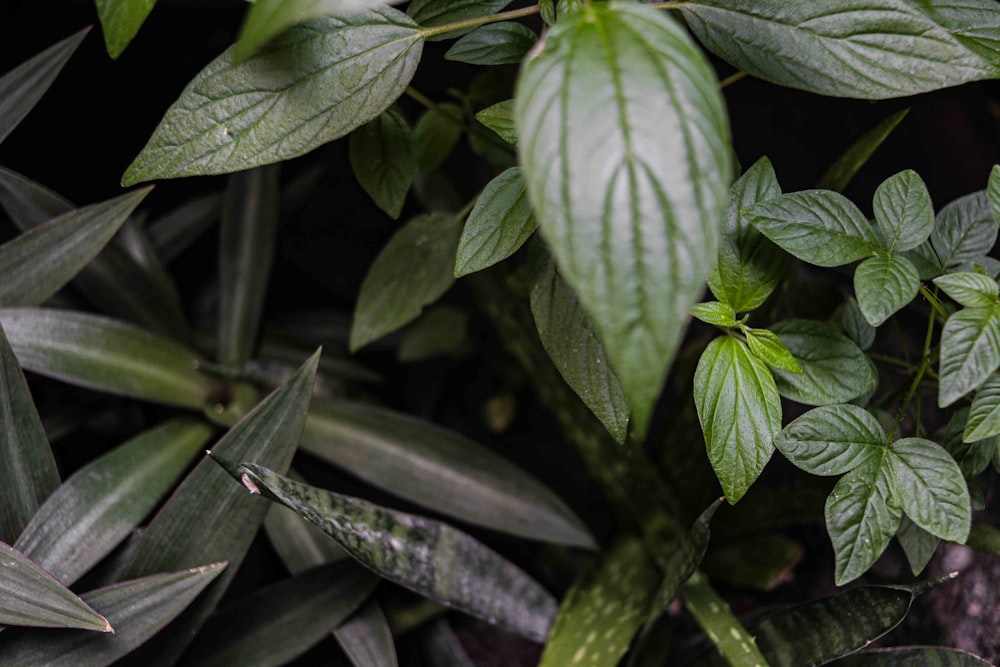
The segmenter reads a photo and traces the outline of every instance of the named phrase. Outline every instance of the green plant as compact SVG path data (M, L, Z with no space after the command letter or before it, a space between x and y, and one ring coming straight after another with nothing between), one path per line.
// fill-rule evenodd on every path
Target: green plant
M888 176L874 192L871 218L841 193L906 114L896 112L845 151L813 189L784 193L768 157L739 169L722 90L747 75L817 95L882 100L1000 77L1000 6L991 0L885 0L606 2L551 0L507 9L510 0L411 0L402 11L377 0L255 0L236 42L191 80L121 179L126 187L158 179L227 174L223 192L197 199L147 223L137 213L150 187L82 208L19 173L0 167L0 204L21 233L0 247L0 545L3 625L0 644L0 664L286 664L332 633L353 665L397 665L395 640L452 608L545 645L540 664L823 664L986 664L974 656L941 646L857 652L902 622L915 596L937 583L870 585L739 621L709 580L767 589L793 568L803 550L779 528L820 520L830 536L837 586L864 576L896 536L917 576L942 540L998 551L991 527L971 522L992 466L1000 472L1000 264L991 255L1000 223L1000 165L982 189L935 210L922 177L908 169ZM614 520L587 522L539 477L462 435L379 403L378 372L349 355L398 332L398 362L469 353L472 321L489 323L526 379L599 490ZM364 275L348 334L317 352L317 318L283 325L264 317L284 207L316 185L317 147L344 138L347 163L365 194L392 220L408 213ZM144 410L126 441L62 479L49 441L85 428L92 405L120 417L135 401L162 405ZM82 31L0 78L0 142L31 109L84 38ZM190 324L191 300L166 266L219 220L217 312L208 326ZM410 85L427 43L453 41L442 58L483 68L437 102ZM292 577L225 597L261 528ZM154 2L96 2L108 51L118 58L147 18ZM23 370L91 390L72 396L62 432L36 410ZM377 498L316 488L316 458L419 507L402 510ZM431 664L467 660L447 625L438 620L423 631ZM671 648L671 603L679 596L704 636ZM811 476L841 476L833 486L787 469L778 485L757 481L775 451ZM818 278L834 285L832 308L813 303L806 318L794 302ZM703 48L738 70L720 82ZM489 179L463 179L456 152L487 174ZM476 303L442 300L458 278ZM509 421L501 396L489 423L500 433ZM374 354L361 360L402 373ZM654 416L667 405L665 438ZM426 108L411 127L410 102Z

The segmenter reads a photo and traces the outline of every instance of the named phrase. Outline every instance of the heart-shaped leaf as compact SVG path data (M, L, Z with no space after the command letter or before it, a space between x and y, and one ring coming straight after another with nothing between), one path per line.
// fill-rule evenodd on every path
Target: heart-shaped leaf
M898 255L881 255L864 260L856 269L854 276L854 288L858 304L866 320L874 327L880 326L892 315L910 303L916 296L919 290L920 281L917 269L905 257Z
M796 466L814 475L839 475L876 460L884 455L886 435L875 417L868 411L852 404L839 404L814 408L785 426L775 438L775 446Z
M966 540L971 522L971 512L969 492L959 466L947 451L938 444L922 438L904 438L891 443L888 458L897 492L898 501L907 515L921 528L942 539L962 543Z
M380 208L394 219L398 218L413 180L417 165L412 131L403 116L390 109L351 133L349 139L349 157L354 174L363 188Z
M925 184L913 170L905 170L892 176L879 185L873 199L875 221L882 234L885 248L891 253L906 251L916 247L925 241L931 234L934 224L934 215L933 206Z
M940 407L946 407L978 387L1000 367L1000 304L988 307L966 308L953 313L946 322L942 331L941 342L938 403Z
M455 276L460 277L489 267L513 255L534 232L537 226L526 191L526 187L520 167L513 167L506 170L487 184L466 221L458 247L455 263Z

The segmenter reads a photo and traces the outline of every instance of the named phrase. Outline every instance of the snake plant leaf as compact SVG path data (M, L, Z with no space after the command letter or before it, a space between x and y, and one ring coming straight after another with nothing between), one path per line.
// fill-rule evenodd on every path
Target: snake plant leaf
M891 253L901 252L915 248L929 238L934 225L934 212L930 196L922 179L913 170L905 170L888 178L879 185L874 195L873 206L876 225L882 233L885 248Z
M436 213L417 216L395 233L373 262L362 284L355 309L349 344L350 350L354 351L416 319L427 305L437 300L454 282L453 269L455 255L461 232L460 220L454 215Z
M913 646L876 649L868 650L852 654L834 663L836 667L906 667L916 665L931 667L989 667L990 663L968 652L949 648L928 646Z
M694 397L710 460L729 503L734 504L742 497L764 469L774 450L773 436L781 429L781 402L771 372L765 364L752 354L745 344L731 336L721 336L710 343L700 357L694 378Z
M390 109L352 132L349 137L349 159L356 178L378 207L395 220L399 217L417 167L416 156L412 131L402 115Z
M536 217L562 274L591 316L631 408L634 432L641 438L645 433L657 398L685 328L688 313L700 295L718 249L719 230L731 172L726 115L714 73L687 33L671 17L639 3L613 2L587 5L556 23L548 33L542 48L524 63L514 98L520 157Z
M987 192L987 196L994 219L999 226L1000 224L1000 165L994 165L991 171L988 183Z
M301 444L304 450L350 472L370 483L409 501L467 522L526 538L588 548L595 546L593 537L578 517L548 488L506 459L460 435L420 419L383 408L355 402L317 399L313 401Z
M224 593L245 555L267 512L268 504L244 493L211 461L203 459L184 480L154 517L138 541L130 558L119 575L121 579L145 576L156 572L187 567L193 563L226 560L232 565L194 605L132 658L138 664L168 665L174 663ZM221 454L269 465L287 471L304 423L319 357L317 350L287 382L262 400L215 444L214 450Z
M182 407L200 409L220 395L221 383L198 370L199 362L195 353L172 341L125 322L86 313L51 309L12 308L0 310L0 321L22 368L69 383L111 393Z
M743 174L731 187L719 248L717 265L708 278L709 287L716 298L729 304L737 312L749 311L759 307L776 287L788 264L787 255L760 233L750 222L744 211L755 204L782 195L772 164L766 157L762 157Z
M511 0L413 0L407 8L407 12L412 19L421 26L427 28L495 14L510 4ZM456 38L468 32L473 28L466 28L428 37L428 41L437 41Z
M933 231L930 239L943 267L955 266L988 254L995 244L998 233L998 224L994 221L987 197L986 191L978 191L960 198L944 206L937 214Z
M96 0L96 6L104 35L104 39L107 51L112 59L117 59L136 35L155 5L156 0Z
M839 475L876 460L885 455L886 435L877 419L867 410L851 404L838 404L814 408L787 424L775 438L775 446L796 466L812 474L828 476Z
M1000 367L1000 303L989 307L965 308L954 313L948 318L942 330L939 369L939 382L938 403L939 407L946 407L980 386Z
M545 639L556 611L556 603L549 593L520 569L476 540L444 523L379 506L364 500L323 490L296 482L259 465L243 463L238 466L220 460L235 478L240 479L252 493L260 493L292 509L327 532L358 561L381 576L422 595L539 642Z
M955 9L956 16L943 21L927 4L885 0L874 6L866 0L817 0L792 6L777 0L762 2L755 0L698 0L681 5L681 12L693 32L708 50L752 75L777 84L825 95L866 99L881 99L905 96L997 76L998 64L968 45L957 33L971 18L972 8ZM763 46L758 37L766 33L774 40Z
M413 143L419 172L428 173L437 170L453 152L461 137L465 114L462 108L453 103L442 103L431 108L421 115L413 131Z
M876 372L863 353L852 341L828 324L807 320L785 320L769 327L798 361L803 373L792 373L776 368L773 372L778 389L782 396L806 405L825 405L847 402L874 390L878 382Z
M843 585L862 575L880 556L899 527L902 513L895 489L891 466L886 455L860 465L840 479L828 498L825 511L827 530L833 544L836 559L835 576L837 585Z
M822 190L806 190L770 198L749 208L746 214L758 231L789 253L810 264L825 267L841 266L875 254L881 244L873 229L855 204L839 193Z
M48 89L89 31L89 27L57 43L0 77L0 144L31 110Z
M256 342L274 256L279 215L279 167L266 166L235 174L229 180L224 200L220 238L219 272L220 280L218 346L218 361L231 369L240 369L252 355Z
M539 667L562 667L566 665L578 665L582 667L615 667L627 651L636 633L643 627L656 589L660 573L640 539L628 537L617 541L577 578L564 598L546 644Z
M896 536L903 550L914 576L918 576L926 567L940 543L940 539L920 527L904 514Z
M514 101L511 99L502 101L485 108L478 112L475 117L480 123L491 130L508 143L517 144L517 132L514 117Z
M38 306L60 289L97 255L110 240L152 188L146 188L100 203L75 210L53 219L28 231L0 246L0 306Z
M527 195L522 169L518 167L511 167L489 182L476 202L466 221L459 243L455 264L455 276L460 277L489 267L513 255L534 232L537 226Z
M0 326L0 480L4 480L0 487L0 542L13 543L42 503L60 483L60 477L50 445L19 364L10 346L2 326Z
M420 59L422 44L420 29L407 16L391 8L382 8L346 17L314 19L294 27L242 63L235 63L233 46L195 76L168 111L144 149L124 174L123 184L193 175L228 173L296 157L343 136L377 116L402 94Z
M334 630L334 636L340 646L348 656L354 667L396 667L398 662L393 635L381 606L374 597L370 597L353 615Z
M220 217L223 201L223 194L213 193L192 198L160 217L152 219L146 229L149 240L161 261L166 264L170 264L216 223Z
M830 165L817 182L818 188L842 192L853 179L858 172L869 160L882 144L909 113L909 108L905 108L888 116L862 135Z
M519 64L538 39L538 35L533 30L520 23L507 21L485 25L462 37L444 54L444 59L475 65L500 65Z
M881 255L864 260L856 269L854 275L854 288L858 304L866 320L874 327L880 326L891 316L910 303L916 296L919 290L920 280L918 271L908 259L900 255Z
M736 618L727 603L717 594L704 574L700 571L694 573L682 589L682 596L686 609L695 619L717 650L710 652L709 664L726 664L732 667L768 667L769 663L762 656L755 639Z
M973 400L962 438L963 442L970 443L992 437L1000 433L1000 376L993 374L980 388Z
M802 373L802 368L778 337L772 332L766 329L755 329L745 325L741 327L746 336L748 348L756 357L770 366L779 369L792 373Z
M940 288L951 298L962 306L971 308L988 307L997 302L1000 291L996 282L989 276L973 272L956 272L934 278L933 283Z
M971 522L971 512L969 492L961 470L950 454L941 446L929 440L909 437L892 442L888 454L888 463L891 469L897 496L904 512L921 528L942 539L960 543L965 543Z
M288 663L322 640L330 631L349 616L372 592L379 578L350 560L316 567L290 578L260 589L248 596L234 601L217 612L206 623L184 658L183 663L195 667L238 667L244 665L259 667L276 667Z
M530 293L530 304L539 339L565 381L595 415L619 444L624 442L627 434L629 411L618 378L609 365L604 347L594 331L594 325L572 290L560 276L553 261L549 258L536 277Z
M179 418L148 430L91 462L76 472L47 499L20 536L14 546L66 585L70 585L108 554L154 509L182 475L197 452L201 451L212 434L212 428L199 419Z
M81 598L114 622L115 634L82 633L72 630L11 629L4 632L4 640L0 645L0 663L28 667L106 667L141 646L186 608L210 584L227 568L223 562L176 572L163 573L114 585L84 594Z
M108 633L114 632L109 620L90 606L43 569L15 548L0 542L0 590L4 591L3 603L0 607L0 624L49 628L73 628Z

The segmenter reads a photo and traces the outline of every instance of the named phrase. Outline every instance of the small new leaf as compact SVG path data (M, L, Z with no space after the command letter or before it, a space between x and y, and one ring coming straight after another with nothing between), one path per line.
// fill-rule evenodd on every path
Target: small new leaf
M517 144L517 132L513 115L514 111L514 100L505 100L492 105L476 113L476 119L482 124L494 132L505 141L511 144Z
M803 372L802 367L781 341L776 334L766 329L755 329L745 326L741 328L745 333L750 351L757 357L772 367L792 373L799 374Z
M884 452L886 435L876 418L868 411L852 404L840 404L814 408L790 423L775 437L775 446L796 466L812 474L828 476L843 474L880 458Z
M727 303L716 301L695 304L691 310L691 315L695 318L705 323L723 327L735 327L737 324L734 309Z
M971 509L969 492L959 466L947 451L938 444L922 438L903 438L890 444L888 462L891 467L897 497L902 508L915 524L939 538L963 544L968 536L971 523Z
M995 280L988 276L977 272L965 272L961 273L953 273L938 277L933 280L934 284L941 288L948 296L964 307L976 308L989 307L997 303L998 295L1000 291Z
M909 260L902 256L894 255L880 255L867 259L856 268L854 276L854 286L858 304L866 320L874 327L880 326L891 316L910 303L916 296L919 290L920 280L918 271Z
M939 386L938 403L940 407L947 407L969 392L977 388L995 371L1000 367L1000 304L987 307L965 308L951 315L942 329L939 371Z

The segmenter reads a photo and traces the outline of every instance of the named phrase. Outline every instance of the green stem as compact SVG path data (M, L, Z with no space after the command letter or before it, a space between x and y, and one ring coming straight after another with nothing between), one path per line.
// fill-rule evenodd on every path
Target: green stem
M920 293L929 303L933 311L944 320L947 320L948 314L943 307L936 295L936 289L935 293L931 293L923 284L920 284L919 289Z
M458 126L464 131L512 154L516 153L514 148L494 135L494 134L466 121L450 112L413 87L409 85L405 90L405 94L429 110L440 115Z
M915 371L913 364L907 360L897 358L877 353L869 353L869 357L874 360L904 368L911 373Z
M676 1L670 1L664 2L649 3L647 6L654 9L669 10L680 9L689 4L688 2Z
M741 70L721 80L719 84L720 88L724 89L730 85L737 82L742 79L748 76L748 72Z
M420 35L423 39L459 30L466 30L497 22L512 20L529 16L539 13L540 8L536 5L487 16L477 17L421 29Z
M911 383L907 394L894 419L893 425L888 434L886 441L891 442L893 437L909 408L923 378L925 374L933 363L933 356L931 353L931 345L933 334L935 318L933 316L928 319L928 325L925 337L923 351L923 358L919 367Z

